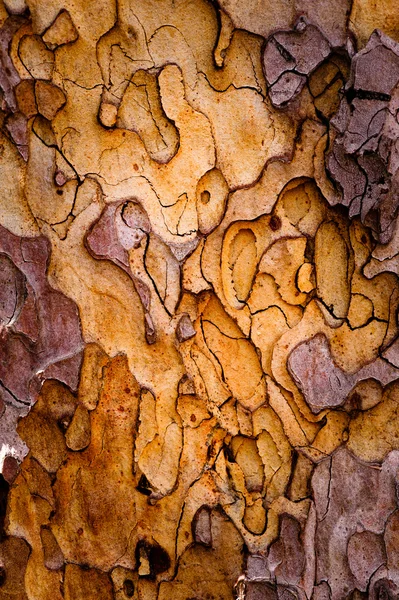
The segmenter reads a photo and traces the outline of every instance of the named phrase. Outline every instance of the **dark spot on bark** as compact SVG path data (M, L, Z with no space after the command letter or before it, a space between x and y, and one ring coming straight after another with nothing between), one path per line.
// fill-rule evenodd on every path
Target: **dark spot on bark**
M130 38L135 39L136 39L137 35L136 32L133 27L128 27L128 34Z
M208 204L210 200L210 195L209 191L206 190L201 193L201 202L204 204Z
M229 448L228 446L224 448L225 455L227 459L230 463L234 463L236 462L232 451L230 447Z
M281 227L281 219L277 216L273 215L270 219L269 225L273 232L274 231L278 231Z
M360 395L356 392L352 395L351 400L351 404L352 404L354 409L356 409L360 410L361 406L361 399Z
M170 559L166 551L159 545L155 545L150 548L149 558L151 569L155 574L161 573L169 569L170 565Z
M346 98L351 103L355 98L363 100L374 100L385 101L389 102L391 100L391 96L388 94L380 92L364 90L360 89L354 89L353 87L348 89L345 93Z
M69 426L72 419L72 416L64 416L66 417L62 417L58 422L58 425L60 429L64 432L66 431Z
M155 579L155 576L168 570L170 566L170 559L168 554L158 543L150 543L144 540L142 540L137 544L135 553L138 565L140 562L141 550L147 556L150 568L150 574L143 576L151 579Z
M391 596L388 589L384 582L378 582L376 585L375 593L375 597L379 600L391 600Z
M216 455L216 442L214 441L212 441L208 448L207 455L207 459L208 461L214 459Z
M143 473L140 478L138 485L136 489L141 493L148 496L151 495L152 491L150 484L147 478L146 478L144 474Z
M130 579L126 579L123 584L123 590L125 595L130 598L131 597L133 597L135 588L133 581Z
M1 588L4 584L6 580L6 572L4 567L0 566L0 586Z
M314 258L314 252L315 246L314 239L310 238L308 238L306 244L305 253L305 257L309 262L313 262Z

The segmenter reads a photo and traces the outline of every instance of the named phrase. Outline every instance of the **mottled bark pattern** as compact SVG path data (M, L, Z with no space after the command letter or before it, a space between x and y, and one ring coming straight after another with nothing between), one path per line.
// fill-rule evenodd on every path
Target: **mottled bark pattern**
M71 0L0 0L0 600L234 600L354 600L399 599L399 199L399 10L395 0Z

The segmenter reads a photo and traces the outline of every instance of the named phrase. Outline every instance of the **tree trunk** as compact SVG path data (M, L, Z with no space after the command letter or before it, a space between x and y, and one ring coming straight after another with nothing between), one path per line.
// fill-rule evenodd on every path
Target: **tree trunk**
M399 598L399 410L399 233L398 207L399 171L399 15L395 1L341 0L326 2L283 0L0 0L0 472L0 600L296 600Z

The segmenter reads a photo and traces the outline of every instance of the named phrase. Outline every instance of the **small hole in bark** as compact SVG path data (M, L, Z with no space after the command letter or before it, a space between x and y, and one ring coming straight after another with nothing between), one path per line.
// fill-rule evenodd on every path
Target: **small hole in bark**
M272 231L278 231L281 227L281 219L277 216L271 216L269 224Z
M225 455L227 459L230 463L234 463L236 462L231 448L229 447L225 447L224 449Z
M170 559L167 553L159 544L155 543L151 544L145 541L140 541L136 547L136 559L137 563L144 566L144 570L149 567L149 574L145 574L141 575L153 579L155 576L168 570L170 566ZM139 569L139 575L140 577L140 567Z
M63 190L60 190L60 189L56 191L57 195L61 196L62 194L63 196Z
M6 572L4 567L0 566L0 586L1 588L4 584L6 580Z
M210 200L210 193L206 190L201 193L201 202L204 204L208 204Z
M130 598L130 596L131 598L134 594L135 587L133 581L130 579L126 579L123 584L123 590L125 595Z
M153 546L150 551L149 557L150 559L151 570L156 574L161 573L169 569L170 565L170 559L166 551L160 546Z
M58 425L61 430L65 433L71 423L72 417L67 416L62 418L58 421Z
M146 475L141 475L137 488L138 491L143 494L148 496L151 495L152 491L149 482L145 476Z

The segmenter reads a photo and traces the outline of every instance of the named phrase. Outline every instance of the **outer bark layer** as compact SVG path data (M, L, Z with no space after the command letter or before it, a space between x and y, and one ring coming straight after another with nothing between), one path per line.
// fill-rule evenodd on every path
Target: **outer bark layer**
M399 18L396 2L265 0L253 4L239 0L118 0L0 0L0 444L0 600L194 600L230 600L238 577L243 574L246 599L399 598L398 477L399 470L398 199Z

